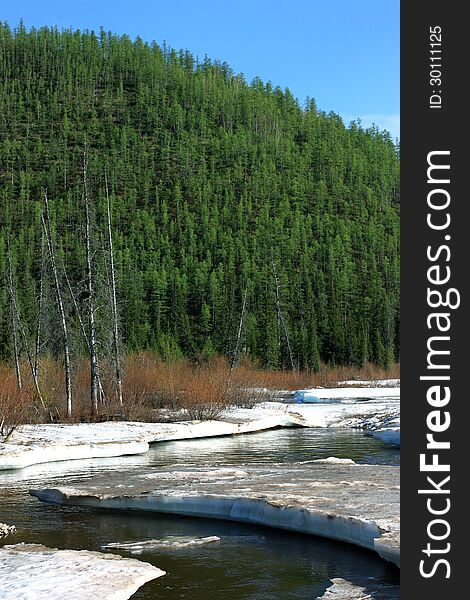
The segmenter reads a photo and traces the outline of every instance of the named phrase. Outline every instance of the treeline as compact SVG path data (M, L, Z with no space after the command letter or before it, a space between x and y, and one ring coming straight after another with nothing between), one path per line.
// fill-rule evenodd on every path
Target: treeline
M250 85L225 64L196 58L189 53L102 32L12 29L0 23L0 357L11 360L15 350L64 358L62 318L67 320L71 359L90 351L90 293L93 297L95 349L111 363L118 322L120 350L151 349L164 358L197 357L220 353L235 362L244 354L271 368L318 369L321 360L334 364L374 362L384 367L398 357L399 305L399 162L397 148L388 134L353 123L347 128L336 114L320 112L312 99L302 108L290 93L255 79ZM54 249L58 284L62 293L63 316L58 308L50 245ZM113 310L110 256L114 259L117 308ZM109 249L108 217L112 232L113 253ZM44 225L46 192L49 221ZM90 291L90 256L94 283Z

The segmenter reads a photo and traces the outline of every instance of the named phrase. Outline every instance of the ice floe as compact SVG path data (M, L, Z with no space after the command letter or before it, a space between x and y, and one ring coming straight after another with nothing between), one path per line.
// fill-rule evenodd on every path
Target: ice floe
M333 578L330 580L332 584L318 600L389 600L397 598L395 586L389 586L380 581L373 578L361 579L353 581L348 581L342 578Z
M14 533L16 531L16 527L13 525L7 525L3 523L0 523L0 538L5 537L10 534Z
M374 540L374 548L379 555L386 560L394 563L398 565L400 558L400 538L398 530L384 532L382 536Z
M399 467L375 465L341 464L328 461L296 464L243 465L243 470L227 466L197 468L187 466L162 468L150 474L129 474L123 481L122 474L97 476L75 486L30 490L31 494L43 501L61 504L124 510L151 511L181 515L224 519L270 526L349 542L378 552L381 556L398 564L399 560L398 532L399 528Z
M356 464L354 460L347 458L327 457L329 458L321 459L317 459L310 461L303 461L306 462L320 463L331 464Z
M121 542L109 543L101 547L104 549L117 549L125 551L135 555L141 554L145 552L151 552L157 549L179 550L185 548L189 548L221 541L219 536L210 536L194 538L179 536L169 536L162 539L154 539L132 542Z
M4 600L62 600L65 595L77 600L126 600L131 596L145 583L162 576L166 573L151 564L134 559L124 558L111 554L87 551L67 550L59 550L35 544L18 544L0 547L0 576L1 584L0 597Z
M329 587L326 591L318 600L368 600L372 598L372 596L366 593L365 587L354 584L341 578L333 578L331 581L333 585Z
M376 430L370 430L370 434L386 443L397 446L400 446L400 426L390 428L380 428Z

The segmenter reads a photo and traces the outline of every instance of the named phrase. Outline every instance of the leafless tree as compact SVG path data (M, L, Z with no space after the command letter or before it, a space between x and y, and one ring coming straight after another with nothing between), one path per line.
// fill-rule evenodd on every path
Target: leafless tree
M239 354L244 322L246 310L247 297L248 289L247 285L245 288L243 301L238 330L237 335L236 345L232 357L230 367L230 371L232 371L238 359Z
M113 332L113 348L115 371L117 391L118 400L121 405L123 404L122 379L122 374L119 347L119 329L117 305L115 267L114 260L113 241L111 219L111 209L108 185L107 173L105 171L105 182L107 205L107 223L108 243L110 274L111 295Z
M12 312L12 317L18 326L23 341L23 345L26 352L36 392L37 397L40 402L43 409L45 410L45 406L40 389L37 373L29 347L26 331L22 321L17 302L13 277L13 273L11 253L10 245L8 239L8 255L9 271L8 282L10 297ZM19 370L18 357L17 353L18 351L16 348L15 355L15 362L18 370L16 375L20 374ZM18 382L21 383L21 377ZM17 345L16 339L14 344Z
M72 300L73 306L78 319L82 336L87 348L87 351L90 352L90 341L86 329L78 304L77 300L69 278L64 268L64 277L68 287L70 296ZM100 392L102 398L105 398L104 390L102 385L101 376L98 372L98 385Z
M274 260L271 261L275 282L276 306L278 318L279 323L283 331L288 351L290 365L292 370L295 370L295 365L291 346L288 331L282 311L281 304L280 292L281 286L279 278L277 272Z
M95 318L94 270L94 262L91 245L91 226L90 207L88 195L87 174L87 158L85 152L83 170L84 196L85 222L85 235L87 279L88 309L89 343L90 371L90 379L91 387L90 389L92 410L95 415L98 411L98 392L99 386L98 363Z
M37 302L38 306L37 315L35 338L34 374L35 378L39 379L39 362L41 346L41 334L42 314L43 308L44 288L45 264L44 231L41 237L41 258L40 275L38 297Z
M17 384L19 389L22 389L22 377L19 356L19 351L17 335L17 321L15 311L15 292L13 280L12 265L11 254L9 240L7 240L8 254L8 286L10 305L10 319L12 336L15 369Z
M58 270L51 228L51 223L47 190L44 195L44 210L41 217L42 224L47 246L52 271L57 309L59 314L62 333L63 342L65 377L66 399L66 404L67 416L71 418L72 412L71 367L67 321L64 307Z

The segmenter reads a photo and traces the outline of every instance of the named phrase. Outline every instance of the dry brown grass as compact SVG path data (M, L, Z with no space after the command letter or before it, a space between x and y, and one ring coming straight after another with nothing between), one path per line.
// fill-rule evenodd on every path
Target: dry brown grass
M90 405L90 381L88 360L77 360L73 370L73 417L71 422L113 419L123 419L141 421L156 421L162 418L161 408L191 419L215 419L227 405L250 407L258 401L269 399L279 390L287 391L316 386L334 386L338 381L353 379L377 379L399 377L399 364L394 365L387 372L373 365L362 367L342 366L333 368L323 365L319 373L283 371L267 371L246 360L231 371L227 361L220 357L214 357L203 363L194 363L188 360L164 362L150 351L127 356L123 366L123 406L117 402L112 377L112 367L102 365L102 378L105 397L97 416L92 413ZM67 421L65 410L64 376L61 363L47 357L41 361L40 369L41 388L46 406L46 412L39 409L27 368L23 365L24 388L19 392L14 371L10 366L0 365L0 422L4 422L4 428L23 422Z
M16 426L27 421L34 420L34 409L31 402L32 394L32 390L29 385L19 390L14 370L9 368L4 365L0 365L0 441L7 439Z
M350 366L331 367L322 363L319 373L303 371L266 371L247 362L242 362L233 373L234 382L241 386L256 388L265 388L269 390L284 390L288 391L317 386L330 387L343 380L371 380L400 377L400 368L398 363L394 364L388 371L369 363L362 367Z
M214 418L219 415L222 409L228 405L228 383L229 369L225 360L215 359L204 365L191 363L188 359L174 362L164 362L151 353L147 352L127 357L124 367L125 375L123 383L125 407L139 407L146 412L163 408L172 411L178 411L185 410L189 419L207 419ZM135 415L135 408L130 411Z

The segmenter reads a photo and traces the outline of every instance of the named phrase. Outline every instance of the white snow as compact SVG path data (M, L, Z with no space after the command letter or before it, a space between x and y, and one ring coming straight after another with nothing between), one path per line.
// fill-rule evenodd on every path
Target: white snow
M109 543L101 547L104 549L120 549L135 555L139 555L146 551L151 552L157 549L179 550L185 548L198 546L220 541L220 537L216 536L210 536L194 538L179 536L169 536L162 539L154 539L132 542L121 542Z
M327 457L329 458L323 459L317 459L310 461L305 461L308 462L318 463L329 464L356 464L354 460L347 458Z
M400 394L400 387L339 387L335 388L312 388L301 390L297 390L294 395L294 400L298 402L315 402L327 400L350 399L358 400L363 399L388 398L399 398Z
M400 409L399 396L388 396L383 398L372 399L365 402L306 403L294 404L288 404L280 402L267 402L258 404L253 410L258 412L267 411L271 414L277 411L284 414L286 424L320 428L335 427L341 427L360 428L387 443L398 446L400 445Z
M162 576L165 572L147 563L110 554L97 552L53 549L38 544L19 544L0 548L0 575L1 585L0 596L2 600L62 600L67 597L77 600L126 600L136 592L144 583Z
M356 385L356 386L379 387L400 387L400 379L382 379L380 380L349 380L341 381L337 382L337 385L346 385L351 386Z
M370 428L382 426L386 422L393 420L395 424L399 422L399 404L398 399L389 398L366 402L325 404L290 404L271 402L259 404L254 410L261 410L278 411L283 413L292 424L302 425L306 427L349 427Z
M53 438L50 443L40 444L33 443L30 445L9 443L0 445L0 470L17 469L26 467L34 464L77 459L112 457L146 453L149 448L148 443L135 441L129 442L93 442L64 445L54 443Z

